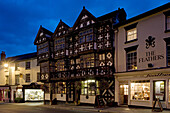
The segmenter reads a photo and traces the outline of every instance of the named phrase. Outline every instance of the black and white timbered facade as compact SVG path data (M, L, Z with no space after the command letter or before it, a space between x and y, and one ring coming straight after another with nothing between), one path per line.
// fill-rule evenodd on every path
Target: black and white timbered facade
M59 102L60 101L87 103L94 104L96 95L101 95L104 97L105 103L110 102L114 102L114 84L115 86L114 79L114 36L113 25L119 22L126 20L126 14L124 9L119 9L107 14L96 18L95 16L91 14L84 6L73 27L70 27L61 20L60 21L54 33L51 32L42 27L40 29L35 40L34 44L37 45L37 58L40 65L41 71L41 81L45 82L49 88L45 96L45 99L50 98L49 100L56 98Z

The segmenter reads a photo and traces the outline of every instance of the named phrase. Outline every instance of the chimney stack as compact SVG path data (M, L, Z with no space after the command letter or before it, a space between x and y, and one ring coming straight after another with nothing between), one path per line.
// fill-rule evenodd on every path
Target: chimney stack
M1 57L1 61L4 60L5 60L6 56L5 52L3 51L2 50Z

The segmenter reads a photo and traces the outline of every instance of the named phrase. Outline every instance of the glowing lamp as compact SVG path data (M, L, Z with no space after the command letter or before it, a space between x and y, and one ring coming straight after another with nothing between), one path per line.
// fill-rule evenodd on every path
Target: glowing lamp
M5 66L7 69L8 65L9 64L4 64L4 68Z

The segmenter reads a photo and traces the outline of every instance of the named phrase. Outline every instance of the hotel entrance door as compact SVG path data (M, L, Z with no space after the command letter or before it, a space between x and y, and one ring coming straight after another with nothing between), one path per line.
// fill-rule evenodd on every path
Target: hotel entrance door
M128 85L120 85L120 100L121 102L119 103L124 104L128 104Z

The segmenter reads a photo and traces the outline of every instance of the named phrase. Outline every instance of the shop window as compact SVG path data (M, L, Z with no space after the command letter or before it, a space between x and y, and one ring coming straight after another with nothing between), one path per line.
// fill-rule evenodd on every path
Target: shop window
M37 73L37 82L40 82L40 73Z
M66 82L58 82L54 85L56 86L55 91L57 94L66 94Z
M44 100L44 91L41 89L25 89L25 101L40 101Z
M15 75L15 84L18 85L19 85L19 75Z
M95 80L85 80L87 81L82 81L81 84L82 85L81 92L82 95L99 95L100 93L99 86L99 82Z
M153 100L157 100L155 99L158 98L162 101L165 101L165 81L154 81L154 93Z
M26 82L30 82L30 74L26 74Z
M29 69L30 69L30 62L26 62L26 70Z
M132 51L127 52L127 58L126 65L127 63L127 68L128 72L130 70L136 70L137 68L137 54L136 50Z
M131 99L134 100L150 100L150 81L138 81L140 82L135 82L131 83Z
M169 67L170 65L170 43L168 44L167 45L167 63Z

